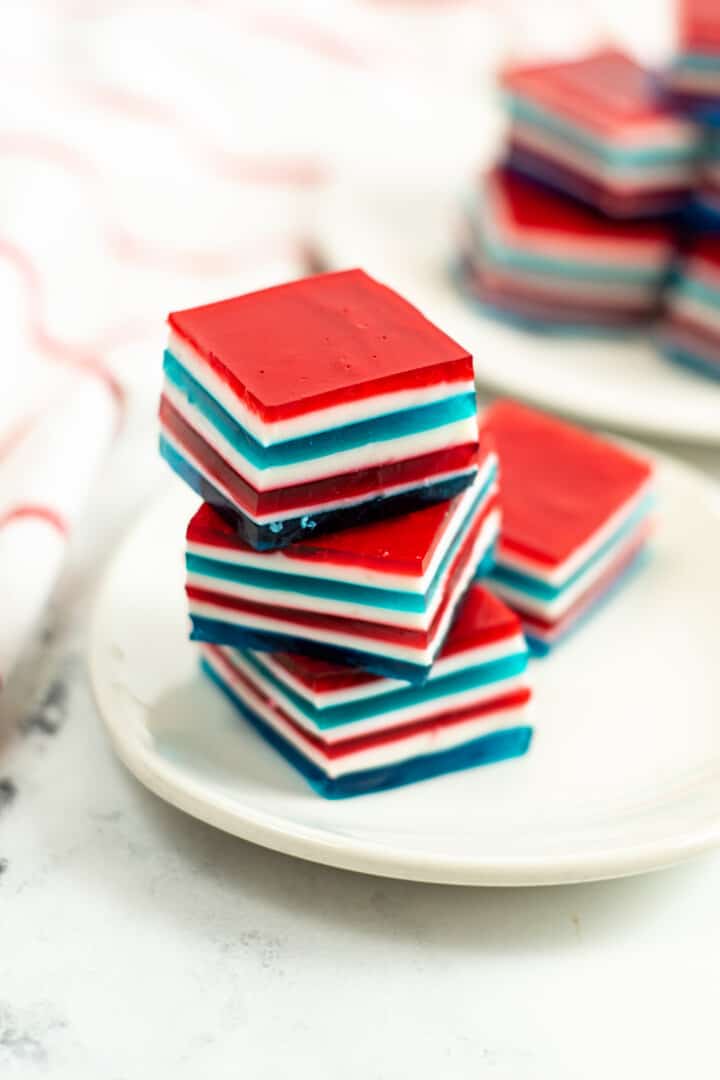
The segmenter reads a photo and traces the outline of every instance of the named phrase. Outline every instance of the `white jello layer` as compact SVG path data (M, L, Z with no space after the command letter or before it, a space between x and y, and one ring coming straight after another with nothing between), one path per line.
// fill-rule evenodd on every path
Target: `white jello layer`
M171 330L167 347L200 385L243 427L262 445L266 446L393 413L410 408L432 404L456 394L474 392L474 384L471 379L454 381L438 380L431 385L361 398L339 405L308 411L299 416L270 422L264 420L246 405L216 373L187 341Z
M451 594L446 610L437 625L431 639L425 647L412 647L394 642L369 638L359 630L349 626L343 632L315 626L299 626L286 620L279 614L271 615L237 611L218 602L202 601L188 598L189 613L193 616L220 621L227 625L278 634L290 634L308 641L335 647L362 651L372 655L381 655L425 666L430 665L447 633L459 600L464 594L482 557L494 543L499 532L500 512L494 511L487 518L463 570L459 575ZM378 622L376 611L374 621Z
M374 697L407 687L407 683L400 680L379 677L357 685L340 689L316 691L307 686L270 653L251 652L251 656L289 689L300 696L314 708L321 710L339 705L368 701ZM446 657L441 656L435 661L428 680L428 684L439 678L443 678L473 666L490 663L506 656L522 652L526 647L521 633L497 642L462 651Z
M414 434L372 442L364 446L325 455L292 464L258 468L236 449L204 415L199 409L187 400L167 379L164 386L164 394L176 411L193 430L248 483L257 491L267 491L286 485L308 483L340 474L421 456L425 454L477 442L477 418L473 416Z
M334 760L304 739L278 710L274 709L246 683L234 677L230 668L211 647L201 646L203 657L220 679L258 716L330 777L335 778L366 769L398 763L422 754L435 753L461 745L483 735L510 729L527 723L528 706L504 709L494 714L486 712L474 720L466 720L457 724L434 728L380 745L357 750Z
M545 564L523 556L503 545L501 540L498 551L498 563L510 569L532 576L544 584L556 587L562 587L587 561L592 559L598 552L631 518L641 504L652 493L653 483L652 476L629 501L625 503L612 515L581 545L577 548L562 563L550 569Z

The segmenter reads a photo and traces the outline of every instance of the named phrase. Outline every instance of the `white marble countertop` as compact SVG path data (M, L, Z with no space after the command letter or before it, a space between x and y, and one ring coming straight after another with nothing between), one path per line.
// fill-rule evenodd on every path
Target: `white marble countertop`
M33 649L3 697L0 738L0 1074L3 1078L49 1076L62 1080L129 1080L251 1077L268 1080L336 1074L366 1080L403 1076L573 1080L631 1076L716 1076L716 994L720 954L720 855L637 879L584 886L528 890L478 890L419 885L354 875L292 860L226 836L180 814L143 790L114 758L91 699L84 659L89 602L110 546L146 498L168 481L161 469L146 469L152 454L145 437L116 451L92 520L75 540L72 562ZM122 477L138 476L141 461L145 488L121 500ZM695 458L720 477L720 455L695 453Z

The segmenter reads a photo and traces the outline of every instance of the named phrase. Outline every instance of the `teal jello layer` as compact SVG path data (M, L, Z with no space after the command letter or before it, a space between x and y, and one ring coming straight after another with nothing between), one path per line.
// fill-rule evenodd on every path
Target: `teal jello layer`
M665 263L652 267L633 267L629 254L625 265L605 264L599 261L592 261L592 245L588 244L588 259L583 261L555 257L549 247L546 255L512 247L498 240L470 211L469 215L470 223L475 235L475 243L481 247L483 255L501 267L555 277L600 284L658 285L668 273Z
M533 598L543 602L549 603L559 598L595 565L623 542L649 514L655 505L655 497L650 495L641 501L635 511L619 529L587 560L568 579L562 586L555 586L545 583L530 575L497 564L490 575L491 579L520 591Z
M716 73L720 76L720 52L713 54L694 52L684 52L677 57L672 66L673 70L688 70L703 73Z
M527 650L503 658L466 668L447 675L429 679L422 687L407 685L378 694L367 699L335 705L320 709L314 706L280 679L259 659L246 652L242 653L244 661L261 675L294 704L297 709L318 729L327 730L418 705L448 697L447 708L451 710L453 696L511 678L522 673L526 669L528 661ZM392 716L388 715L388 727L392 722Z
M185 397L240 455L259 470L297 464L349 450L360 449L370 444L415 435L475 417L477 408L474 392L456 394L432 404L407 409L264 447L226 411L192 376L170 351L166 350L164 356L164 372L169 383Z
M698 353L692 352L679 346L666 343L661 344L663 354L671 361L697 373L715 380L720 381L720 364L704 358Z
M395 611L422 613L430 606L466 534L466 530L478 508L487 495L496 477L497 470L493 468L485 483L479 491L464 517L425 594L409 593L398 590L342 582L320 576L299 575L267 569L237 565L188 552L185 557L188 572L215 578L220 583L226 581L241 585L267 589L273 592L286 591L311 598L355 603Z
M720 290L695 277L681 277L679 281L674 285L673 294L687 297L716 311L720 310Z
M681 163L691 163L697 160L700 152L700 138L697 144L667 147L659 146L647 146L626 148L596 137L566 120L546 111L529 100L515 94L505 94L505 103L511 118L529 124L557 137L594 158L600 164L616 169L645 167L649 169Z

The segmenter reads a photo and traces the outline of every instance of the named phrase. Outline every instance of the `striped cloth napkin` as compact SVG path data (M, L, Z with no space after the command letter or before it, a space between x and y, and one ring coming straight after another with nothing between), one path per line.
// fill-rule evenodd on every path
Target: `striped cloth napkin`
M307 272L306 250L329 190L349 180L372 187L390 181L411 189L414 177L438 175L438 191L452 175L462 187L476 153L471 137L476 99L485 93L512 40L534 36L538 6L523 0L452 2L429 0L216 0L131 4L112 1L6 4L0 13L0 59L5 81L0 106L0 310L4 335L0 377L0 679L6 680L56 581L74 524L88 501L109 446L131 428L154 426L165 312L275 283Z

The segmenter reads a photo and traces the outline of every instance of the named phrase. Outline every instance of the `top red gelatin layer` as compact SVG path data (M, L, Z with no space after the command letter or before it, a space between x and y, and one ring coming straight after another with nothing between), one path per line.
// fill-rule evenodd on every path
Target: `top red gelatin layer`
M577 427L511 401L499 401L486 411L482 423L496 441L501 468L502 546L530 559L551 566L561 565L640 490L652 474L652 465L614 445Z
M469 590L455 619L438 659L447 658L455 654L515 636L521 632L520 620L504 603L480 585L475 583ZM297 654L276 654L272 657L312 693L325 693L380 681L380 677L360 671L344 664L330 662Z
M552 111L571 118L581 125L612 136L659 119L673 120L673 114L663 105L656 92L649 72L629 56L616 49L601 49L579 60L507 69L503 76L503 85L506 90L520 95Z
M685 49L701 51L720 51L720 6L717 0L678 0L678 40Z
M358 269L316 276L212 304L170 314L169 326L192 346L245 404L267 422L350 401L398 390L472 378L472 357L399 295Z
M674 234L672 227L666 223L642 221L621 221L615 220L506 169L496 168L484 178L490 197L498 200L511 225L531 233L536 230L544 234L557 233L566 237L619 241L626 245L634 241L670 244Z
M452 522L459 503L466 495L467 491L450 500L433 504L393 518L342 530L329 535L297 542L280 552L267 552L268 569L282 570L281 560L298 561L316 565L326 563L368 568L375 571L418 577L422 576ZM190 521L187 531L187 542L253 553L258 559L263 556L237 536L232 525L228 523L208 504L203 504ZM488 439L485 435L484 444L488 447Z

